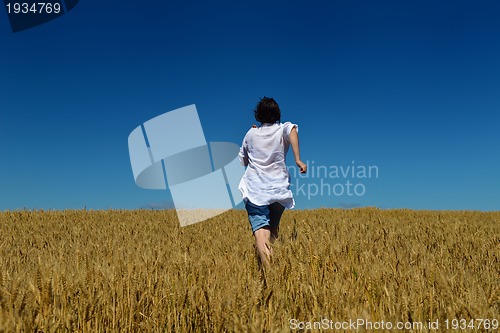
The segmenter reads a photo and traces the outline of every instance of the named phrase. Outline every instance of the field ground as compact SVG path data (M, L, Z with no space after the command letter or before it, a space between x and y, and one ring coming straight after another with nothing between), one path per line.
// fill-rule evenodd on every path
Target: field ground
M174 211L22 211L0 212L0 332L289 332L299 328L329 331L426 332L499 331L492 326L500 319L500 212L383 210L363 208L350 210L330 209L285 212L281 226L281 239L274 247L273 269L263 277L258 267L250 228L244 211L234 210L204 222L180 229ZM460 331L451 325L472 324L476 327ZM355 328L340 326L354 321L364 324ZM407 329L395 330L397 323L404 323ZM429 328L429 321L440 326Z

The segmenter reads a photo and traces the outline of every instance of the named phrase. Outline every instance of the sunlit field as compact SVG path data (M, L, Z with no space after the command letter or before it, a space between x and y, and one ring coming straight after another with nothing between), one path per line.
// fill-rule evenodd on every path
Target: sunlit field
M457 332L461 331L497 332L500 309L500 212L383 210L365 208L352 210L324 209L305 211L286 211L282 219L279 242L274 245L273 269L262 274L255 253L253 237L244 211L234 210L204 222L181 228L173 211L21 211L0 213L0 332L283 332L298 331Z

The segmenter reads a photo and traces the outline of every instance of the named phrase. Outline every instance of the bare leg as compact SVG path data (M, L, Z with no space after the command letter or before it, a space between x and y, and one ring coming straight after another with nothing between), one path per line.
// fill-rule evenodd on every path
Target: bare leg
M270 245L271 241L270 242L271 236L271 231L269 227L263 227L254 232L254 234L256 241L256 245L258 254L260 258L261 263L263 264L264 268L270 268L270 259L272 255L272 249Z
M269 206L270 210L269 216L270 218L271 244L272 243L278 239L279 227L280 220L285 208L284 206L276 202L277 203L274 203Z

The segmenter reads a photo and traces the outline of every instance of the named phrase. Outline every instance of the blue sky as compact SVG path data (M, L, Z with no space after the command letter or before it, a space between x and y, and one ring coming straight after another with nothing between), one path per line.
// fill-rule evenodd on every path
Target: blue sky
M128 155L127 138L131 131L145 121L173 109L196 103L206 140L240 143L248 128L255 122L252 111L260 96L274 96L282 110L283 120L298 123L303 160L328 169L352 166L377 166L379 177L365 178L301 177L298 185L309 186L309 197L302 191L296 194L297 208L373 206L387 208L500 210L500 42L500 4L495 1L313 1L225 2L163 1L135 2L82 0L72 11L55 20L22 32L12 33L6 12L0 10L0 60L3 65L0 80L0 209L132 208L168 206L171 199L168 191L143 190L135 185ZM338 190L348 181L364 189L363 195L310 194L321 182ZM290 151L289 163L294 162Z

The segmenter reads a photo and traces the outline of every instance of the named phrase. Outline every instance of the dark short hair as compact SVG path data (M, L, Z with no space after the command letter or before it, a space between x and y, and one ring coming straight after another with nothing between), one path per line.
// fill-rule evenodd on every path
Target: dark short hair
M263 96L257 104L254 110L254 114L255 118L258 122L265 123L274 123L279 122L281 118L281 114L279 106L277 102L272 98L267 97Z

